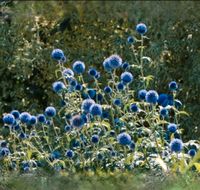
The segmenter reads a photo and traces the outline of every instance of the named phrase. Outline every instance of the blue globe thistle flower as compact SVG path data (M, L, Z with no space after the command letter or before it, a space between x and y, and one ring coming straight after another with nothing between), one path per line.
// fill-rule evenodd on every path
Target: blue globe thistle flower
M13 130L15 130L16 131L20 129L20 125L18 124L13 126Z
M95 77L97 74L97 70L93 68L90 68L88 72L89 75L93 77Z
M59 61L63 59L64 58L64 54L62 50L60 49L54 49L51 54L51 57L55 60Z
M177 129L177 125L173 123L170 123L167 128L168 128L168 131L172 133L174 133Z
M11 125L15 123L15 117L11 114L7 114L3 116L3 122L6 124Z
M104 69L108 72L112 71L112 67L110 65L110 58L106 58L103 63L103 65Z
M115 131L113 130L110 131L110 136L114 136L115 135Z
M21 122L24 123L29 123L30 119L31 119L31 115L27 112L24 112L20 114L20 118L19 116Z
M100 92L98 95L97 93L97 99L100 103L103 99L103 96Z
M91 99L95 98L96 94L96 90L92 89L88 89L87 92L90 98L93 98Z
M77 84L75 87L76 92L77 91L81 91L83 88L84 87L80 84Z
M167 106L169 102L168 99L168 95L166 94L160 94L158 100L158 104L161 105L163 106L161 107L166 107Z
M132 150L136 149L135 148L135 143L133 141L129 144L129 148Z
M144 35L147 31L147 26L143 23L139 23L138 25L137 23L136 30L139 34Z
M104 89L104 92L108 94L111 93L112 93L112 88L110 86L106 86Z
M54 117L56 114L56 109L52 106L50 106L46 108L45 111L45 115L49 117Z
M117 85L117 89L120 91L124 90L125 87L123 83L121 82L120 81Z
M130 68L130 66L128 62L125 62L120 66L125 70Z
M135 104L131 104L130 107L130 111L133 112L138 112L139 110L138 106Z
M135 40L132 36L128 36L127 41L129 44L133 44L135 41Z
M61 157L61 153L60 152L56 150L55 152L54 150L51 154L51 158L54 159L59 159Z
M176 91L178 88L178 86L176 82L174 81L173 81L169 83L169 89L172 91Z
M100 72L96 72L98 73L94 76L96 78L94 79L99 79L101 75L100 76Z
M133 80L133 75L129 72L125 72L121 74L121 82L122 80L124 84L127 84L132 82Z
M82 102L82 106L81 107L83 111L84 109L84 112L89 113L90 112L90 108L94 103L95 105L95 101L91 99L86 99Z
M5 141L0 141L0 147L3 148L7 147L7 142Z
M122 104L121 100L117 98L118 99L114 99L113 102L113 104L117 106L121 106Z
M182 107L182 102L179 100L175 99L174 102L175 108L178 109Z
M72 117L71 122L72 127L76 127L79 128L83 127L84 123L85 123L83 117L80 115L76 115Z
M131 144L131 137L128 133L124 132L122 133L121 133L117 136L117 140L119 144L123 145L127 145Z
M147 92L145 98L148 103L156 104L156 103L158 100L159 96L157 92L153 90L151 90Z
M92 143L96 143L95 144L99 142L99 136L97 135L93 135L91 138Z
M50 120L46 120L46 125L50 126L51 124L52 126L52 121Z
M6 148L1 148L0 151L0 155L1 157L5 157L9 155L10 154L10 150L9 149L5 147Z
M196 154L196 150L194 149L190 149L188 152L188 154L192 157L194 157Z
M82 114L81 116L85 124L86 123L88 122L88 118L86 114Z
M110 152L110 154L113 158L114 157L117 155L117 152L113 150Z
M67 132L71 131L72 127L70 125L66 125L64 129L65 129L65 132Z
M98 153L97 156L98 161L99 160L103 160L104 157L102 153Z
M52 88L53 86L53 91L57 93L60 93L65 87L64 83L60 81L57 81L53 83Z
M138 94L138 98L141 100L145 100L146 94L147 94L147 90L143 89L141 90L139 90Z
M67 79L74 77L74 72L69 68L67 68L62 71L62 75Z
M46 118L44 114L39 114L37 117L38 121L41 123L45 123L46 122Z
M160 116L165 117L167 117L169 113L168 109L164 108L161 108L160 111Z
M92 106L90 108L90 114L94 116L101 116L102 114L102 108L100 104L92 104Z
M65 156L69 158L73 158L74 156L74 152L71 150L67 150L65 154Z
M119 68L121 66L122 62L121 56L120 58L118 55L111 55L109 58L109 66L113 69Z
M24 139L28 137L27 136L25 133L21 132L18 136L20 139Z
M175 153L181 152L181 151L183 148L183 144L182 140L178 139L173 139L170 144L170 148L172 152L177 152Z
M168 95L168 105L173 106L174 104L174 102L173 95Z
M70 79L69 83L70 85L70 86L74 87L78 84L77 83L76 79Z
M37 123L37 117L35 116L31 116L30 121L29 119L29 124L32 125L38 124Z
M74 61L73 68L74 72L78 74L80 74L84 73L85 69L85 64L81 61L76 61L75 63Z
M18 110L14 110L12 112L11 110L11 114L16 118L14 119L18 119L20 115L19 111Z

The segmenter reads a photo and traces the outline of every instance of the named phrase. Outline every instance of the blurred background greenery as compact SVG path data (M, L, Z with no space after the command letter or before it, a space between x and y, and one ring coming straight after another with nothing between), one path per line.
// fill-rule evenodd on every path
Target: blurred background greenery
M1 4L0 50L1 54L0 71L0 114L8 112L12 109L27 110L34 112L42 112L47 105L51 104L55 105L58 99L56 95L51 91L52 84L56 79L55 73L56 63L51 60L50 55L53 48L58 48L63 49L68 58L66 66L70 66L74 61L79 59L84 61L88 67L91 65L102 71L102 63L105 58L113 53L118 53L125 60L131 63L132 54L126 40L129 35L133 35L138 36L135 32L135 25L140 22L146 23L149 30L147 35L151 39L144 42L147 47L146 55L153 59L153 64L145 71L155 76L155 82L152 84L159 93L163 92L167 94L168 83L172 80L177 81L180 85L179 98L185 106L185 109L191 116L182 118L181 124L184 129L184 138L199 138L200 134L200 79L199 75L200 71L200 39L199 35L200 29L200 3L197 1L21 1L3 0ZM104 78L104 72L100 73Z

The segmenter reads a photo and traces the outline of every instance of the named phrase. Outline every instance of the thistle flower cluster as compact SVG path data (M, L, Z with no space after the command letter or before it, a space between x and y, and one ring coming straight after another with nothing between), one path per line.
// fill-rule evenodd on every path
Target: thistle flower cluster
M51 54L51 57L58 62L58 70L61 74L60 79L52 84L52 89L61 101L60 107L49 106L44 109L44 113L31 114L30 112L21 112L14 110L3 115L4 128L9 130L9 135L3 135L3 142L0 141L0 161L7 160L9 164L4 165L5 169L20 169L25 172L30 172L40 167L44 168L48 167L55 171L66 170L70 172L75 171L91 170L96 171L103 168L106 170L123 170L129 168L138 168L159 170L163 169L163 164L157 164L158 157L165 165L170 166L184 158L187 164L197 154L200 144L196 141L192 148L187 143L183 143L181 137L182 127L178 123L179 115L183 113L181 101L176 98L180 86L174 81L168 83L169 91L164 93L154 89L149 89L144 80L146 78L143 68L142 57L138 57L139 62L133 59L131 64L125 61L117 54L112 55L104 59L102 67L108 74L103 73L103 83L101 80L100 73L95 67L88 67L82 60L78 60L72 63L72 68L65 67L64 62L66 58L63 51L59 49L54 49ZM140 35L141 41L132 36L128 36L128 43L133 46L139 44L141 51L134 56L142 56L144 48L143 43L144 36L147 32L147 28L145 24L141 23L136 26L136 32ZM94 86L86 82L89 77L94 79ZM134 65L137 65L141 72L139 76L136 74ZM138 89L133 88L136 81L140 84Z

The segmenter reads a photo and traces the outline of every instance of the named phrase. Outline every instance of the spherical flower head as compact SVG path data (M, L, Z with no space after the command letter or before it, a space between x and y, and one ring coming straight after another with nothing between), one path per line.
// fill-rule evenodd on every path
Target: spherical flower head
M168 109L164 108L161 108L160 111L160 116L165 117L167 117L169 113Z
M133 75L129 72L125 72L121 74L121 81L125 84L131 83L133 80Z
M114 99L113 102L113 104L117 106L121 106L122 104L121 100L117 98L118 99Z
M130 106L130 110L131 112L135 112L135 113L139 111L139 109L137 105L135 104L131 104Z
M103 63L103 65L104 69L108 72L112 71L112 68L109 63L110 63L110 58L106 58Z
M178 86L176 82L174 81L173 81L169 83L169 89L172 91L176 91L178 88Z
M147 31L147 26L143 23L139 23L138 25L137 23L136 30L139 34L144 35Z
M23 139L27 138L27 135L25 133L21 132L19 135L20 140L21 139Z
M64 83L60 81L55 81L57 82L54 82L52 86L53 86L53 88L54 92L59 93L65 88L65 87Z
M46 122L46 118L44 114L39 114L37 117L38 121L41 123L45 123Z
M125 62L120 66L125 70L130 68L130 66L128 62Z
M99 142L99 136L97 135L93 135L91 138L92 143L96 143L95 144Z
M94 76L96 78L94 79L99 79L101 75L100 76L100 72L96 72L98 73Z
M67 68L62 71L62 75L67 79L74 77L74 72L69 68Z
M21 122L24 123L29 123L30 119L31 119L31 115L27 112L24 112L20 114L20 118L19 116Z
M82 102L82 106L81 107L84 112L89 113L90 112L90 108L94 103L95 105L95 101L91 99L86 99Z
M116 55L111 55L109 58L109 64L112 69L114 69L119 68L122 64L122 60L120 56Z
M74 127L79 128L83 127L84 123L85 123L83 117L80 115L76 115L72 117L71 122L71 126Z
M0 147L3 148L7 147L7 142L5 141L0 141Z
M120 91L124 90L125 87L123 83L121 82L120 81L117 85L117 89Z
M30 121L29 119L29 124L32 125L38 124L37 123L37 117L35 116L31 116Z
M100 104L93 104L90 108L90 114L94 116L101 116L102 114L102 108Z
M96 94L96 90L92 89L88 89L87 91L90 98L95 98Z
M46 108L45 111L45 115L49 117L54 117L56 114L56 109L52 106L50 106Z
M66 125L64 129L65 129L65 132L69 132L72 128L70 125Z
M98 95L97 93L97 99L100 103L103 99L103 96L100 92Z
M132 141L129 146L130 149L133 150L135 149L135 143Z
M75 87L76 92L77 91L81 91L83 88L84 87L80 84L77 84Z
M188 154L192 157L194 157L196 154L196 150L194 149L190 149L188 152Z
M93 68L90 68L88 72L89 75L93 77L95 77L97 74L97 70Z
M169 104L168 95L166 94L160 94L158 100L158 104L161 105L163 106L161 107L165 107Z
M147 102L152 104L156 104L156 103L158 100L159 96L157 92L153 90L151 90L147 92L145 98Z
M18 110L14 110L12 112L11 110L11 114L16 118L14 119L18 119L20 115L19 111Z
M131 137L128 133L124 132L122 133L121 133L117 136L117 140L119 144L124 145L129 145L131 142Z
M139 90L138 94L138 98L141 100L145 100L146 95L147 91L148 90L143 89L141 90Z
M128 36L127 41L129 44L133 44L135 41L135 40L132 36Z
M170 123L167 128L168 128L168 131L172 133L175 133L177 129L177 125L173 123Z
M104 89L104 92L108 94L112 93L112 88L110 86L106 86Z
M5 157L9 155L10 154L10 150L9 149L5 147L6 148L1 148L0 151L0 155L1 157Z
M54 49L51 54L51 57L55 60L59 61L63 59L65 57L63 51L60 49Z
M84 73L85 69L85 64L81 61L76 61L75 63L74 61L73 68L74 72L78 74L80 74Z
M7 114L3 116L3 122L6 124L11 125L15 123L15 117L11 114Z
M181 151L183 148L183 144L182 140L178 139L173 139L170 144L170 148L172 152L176 152L177 153L181 152Z
M77 84L77 80L73 78L72 77L69 81L70 86L75 87Z
M73 158L74 156L74 152L71 150L67 150L65 154L65 156L69 158Z

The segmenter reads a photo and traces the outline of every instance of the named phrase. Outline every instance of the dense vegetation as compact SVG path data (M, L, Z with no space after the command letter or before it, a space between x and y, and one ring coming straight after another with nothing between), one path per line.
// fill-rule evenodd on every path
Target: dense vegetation
M100 188L104 177L108 178L109 184L105 188L121 189L128 182L132 188L131 180L145 180L143 186L139 182L136 188L155 188L159 180L165 181L159 188L164 190L164 184L172 183L171 176L181 177L177 184L188 189L196 188L200 170L199 133L199 89L200 83L198 75L199 65L199 42L198 33L200 26L198 22L200 16L197 12L200 7L196 2L81 2L64 1L31 2L2 1L1 22L1 41L2 63L0 67L1 80L0 103L0 110L3 119L0 131L0 158L1 184L2 188L18 188L22 189L29 184L29 176L41 175L43 177L35 179L39 188L59 188L63 184L75 185L71 181L83 181L83 188L76 184L77 189L92 188ZM16 170L16 175L26 173L14 181L9 175L11 171L14 178ZM52 183L51 177L58 178L58 183ZM113 186L114 180L123 181ZM92 176L93 181L89 180L86 176ZM23 179L27 179L27 183L22 183ZM184 185L191 182L193 186ZM152 181L153 176L159 177ZM171 185L171 188L179 187ZM64 179L69 176L69 180Z

